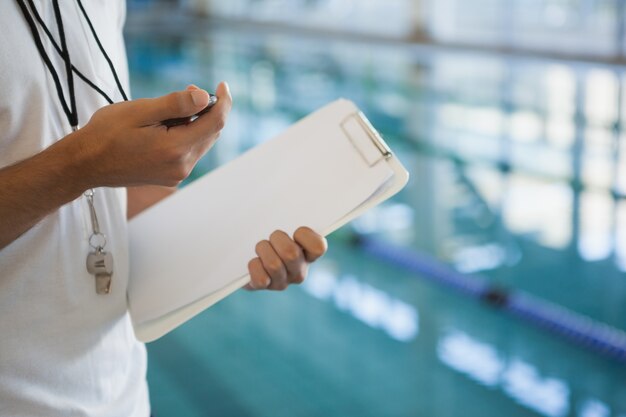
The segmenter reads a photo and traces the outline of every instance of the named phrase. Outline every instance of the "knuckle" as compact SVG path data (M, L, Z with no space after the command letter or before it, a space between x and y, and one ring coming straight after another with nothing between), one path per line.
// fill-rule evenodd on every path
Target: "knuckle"
M295 245L288 245L282 252L282 256L286 261L291 262L297 261L301 256L301 252L299 248Z
M257 274L251 273L250 276L250 280L248 285L252 288L255 289L261 288L261 286L259 284L259 278Z
M318 256L321 256L325 254L328 248L327 244L327 240L323 237L319 237L321 238L315 239L315 243L313 243L311 250L311 252Z
M180 149L176 147L171 147L173 148L166 149L164 152L164 157L166 161L171 162L175 164L179 164L184 162L185 157L185 153Z
M283 269L283 265L281 261L276 259L271 259L273 260L267 261L267 267L272 275L279 275L281 274Z
M215 118L214 125L216 131L220 131L225 128L226 122L226 115L222 112Z
M259 253L259 252L263 250L264 246L268 243L266 240L263 240L259 242L255 245L255 251L258 255Z
M279 230L274 230L270 235L270 241L274 241L279 238L285 233Z
M267 277L260 275L257 274L251 278L254 288L261 289L266 288L270 285L270 281Z
M171 161L174 178L181 180L183 180L187 178L193 169L195 164L192 156L183 150L173 150L170 155L170 161Z
M310 233L310 231L312 230L305 226L301 226L294 232L294 236L300 236L304 234Z
M301 274L296 274L296 275L292 277L292 283L296 284L300 284L304 282L305 278L305 276L304 275L300 273Z
M310 252L313 257L313 258L309 261L314 262L323 256L324 256L325 251L315 250L310 251Z
M175 180L180 181L182 181L187 178L190 172L189 171L187 167L183 165L181 165L177 167L176 168L173 175Z
M325 247L321 245L315 245L309 252L317 258L318 258L324 255L326 251Z
M258 258L254 258L250 260L247 265L249 271L252 272L256 265L256 260L257 262Z

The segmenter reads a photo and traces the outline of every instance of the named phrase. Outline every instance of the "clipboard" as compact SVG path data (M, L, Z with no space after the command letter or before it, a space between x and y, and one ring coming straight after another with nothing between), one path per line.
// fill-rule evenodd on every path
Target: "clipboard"
M128 306L136 337L145 343L157 339L248 283L247 262L256 256L254 249L255 243L266 238L275 230L283 230L291 235L298 226L308 226L325 236L397 193L406 185L410 175L363 113L350 101L340 98L296 123L284 132L197 180L175 194L138 215L129 223L130 243L130 278L127 293Z

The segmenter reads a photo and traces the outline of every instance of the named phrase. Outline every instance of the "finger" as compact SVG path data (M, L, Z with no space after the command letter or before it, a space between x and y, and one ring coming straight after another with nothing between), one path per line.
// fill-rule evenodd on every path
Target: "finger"
M137 108L135 112L141 124L146 125L158 123L168 119L186 117L192 116L206 107L209 102L209 93L204 90L198 88L174 92L160 97L148 99L141 99L135 101Z
M232 107L232 98L227 83L223 82L218 85L215 95L218 99L217 103L205 114L201 116L192 123L185 126L185 135L189 135L190 139L195 141L201 138L208 139L212 142L216 139L213 135L221 131L224 127L228 116Z
M218 132L211 137L207 138L209 140L200 141L194 145L196 157L198 159L208 152L208 151L219 138L221 132ZM185 88L190 91L194 90L198 90L200 88L193 84L190 85ZM191 116L188 120L187 124L191 122Z
M192 120L192 116L187 116L189 117L184 117L169 119L162 121L162 125L163 124L169 128L172 128L178 126L185 125L189 124ZM200 88L192 84L186 87L185 91L189 91L200 90Z
M300 227L295 231L294 236L295 242L302 247L305 257L308 262L313 262L323 255L324 255L328 247L326 239L308 227Z
M264 289L268 287L271 283L271 279L265 270L260 259L258 257L251 260L248 264L248 271L249 271L251 280L246 286L247 289L255 290Z
M232 107L232 98L229 86L227 82L222 81L218 85L215 94L218 98L218 102L220 99L223 103L221 105L226 107L229 112Z
M271 279L271 282L267 289L278 290L284 290L288 285L286 268L282 261L271 245L269 241L263 240L257 244L255 250L262 263L263 267Z
M270 235L270 243L275 251L281 259L286 268L288 277L287 278L288 282L298 284L303 282L306 275L307 264L301 247L288 236L285 232L277 230Z

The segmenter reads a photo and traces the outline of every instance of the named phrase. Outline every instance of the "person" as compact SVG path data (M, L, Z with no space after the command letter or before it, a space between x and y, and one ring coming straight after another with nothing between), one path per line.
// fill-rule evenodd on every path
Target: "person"
M210 94L195 86L160 97L125 101L128 77L122 31L125 18L124 0L91 0L84 4L79 0L15 0L1 3L0 20L0 160L0 416L149 416L150 410L146 378L146 354L144 345L135 339L126 306L126 288L129 277L128 262L127 220L175 192L175 188L217 140L233 104L227 83L220 83L215 91L219 102L206 114L181 126L167 128L163 120L192 117L207 105ZM278 230L255 246L257 256L249 262L250 289L282 290L305 279L308 265L327 252L326 239L307 227L300 227L292 237ZM111 280L96 290L94 282L107 277ZM87 257L100 257L87 269ZM108 253L114 261L113 267L102 257ZM112 275L98 267L112 267Z

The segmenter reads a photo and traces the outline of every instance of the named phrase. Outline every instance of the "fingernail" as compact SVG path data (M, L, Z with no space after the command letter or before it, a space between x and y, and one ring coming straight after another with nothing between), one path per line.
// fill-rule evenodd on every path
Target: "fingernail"
M192 90L191 93L192 100L195 106L199 107L201 106L205 107L208 103L209 96L207 92L203 90Z

